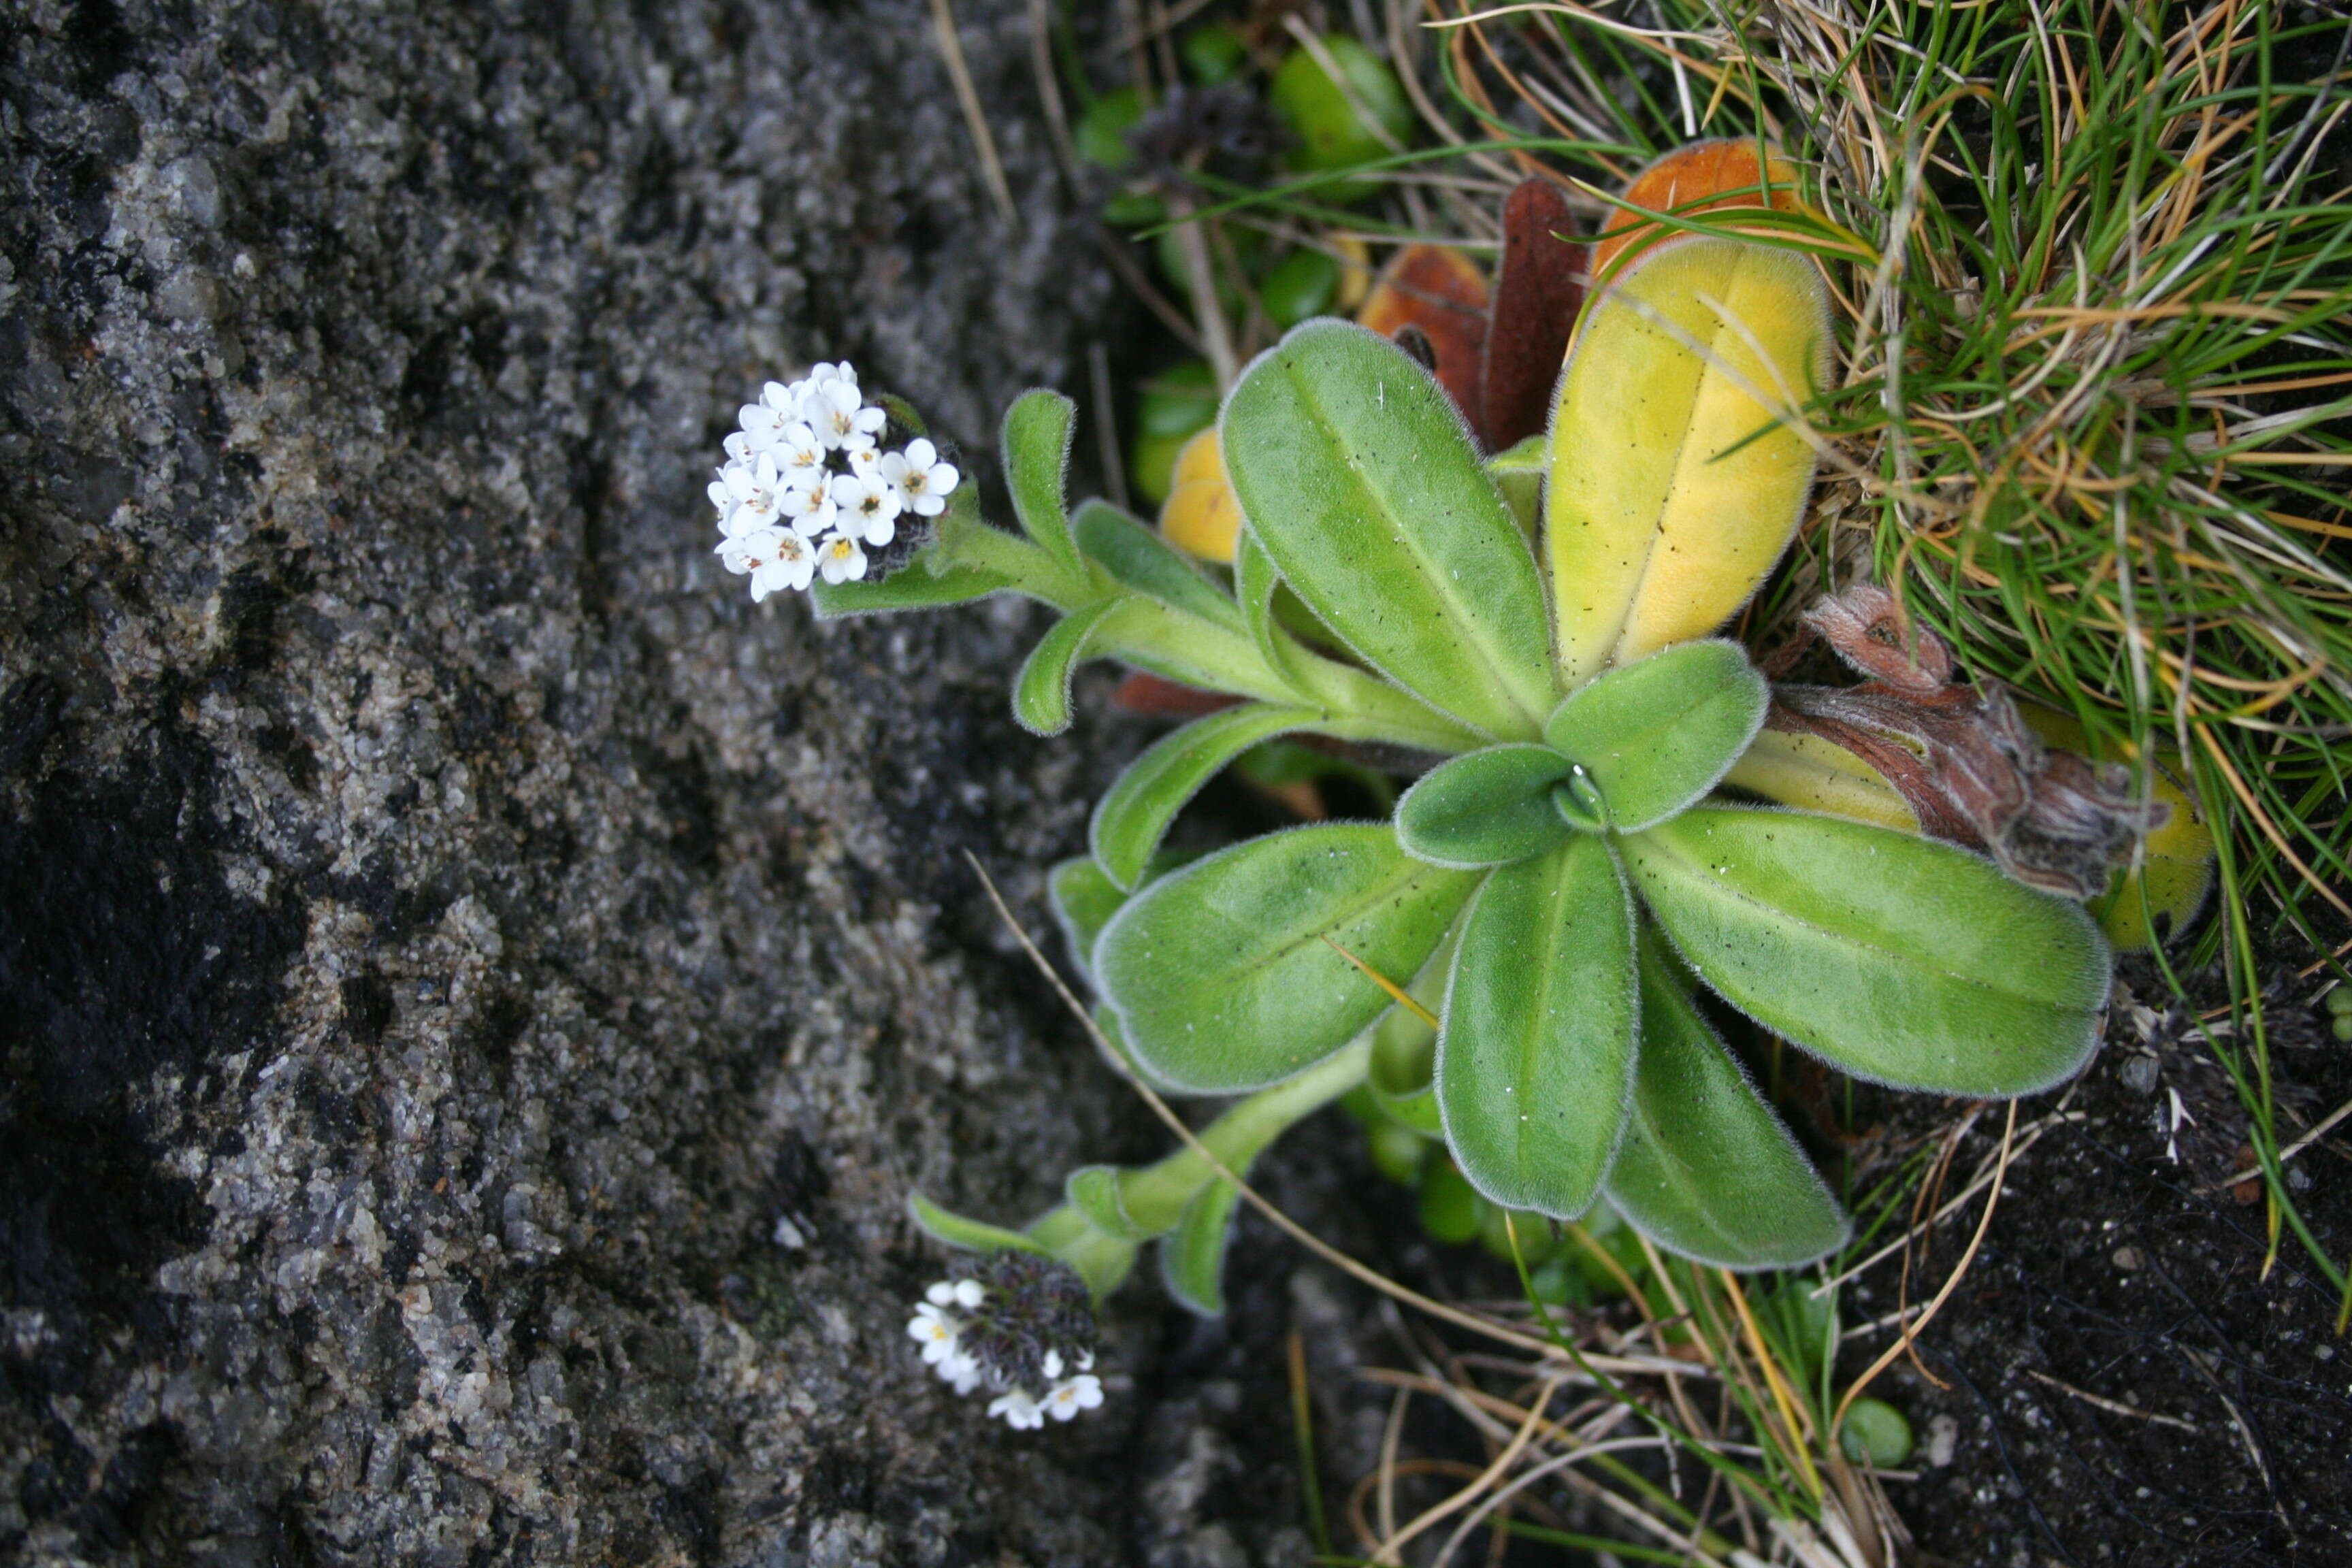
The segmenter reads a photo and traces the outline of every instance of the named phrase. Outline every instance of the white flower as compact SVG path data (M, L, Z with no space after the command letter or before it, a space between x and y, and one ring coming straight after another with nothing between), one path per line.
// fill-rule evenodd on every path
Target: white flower
M791 415L795 414L810 385L810 381L803 379L788 384L773 381L765 384L761 397L761 402L771 408Z
M1099 1406L1104 1401L1099 1379L1093 1375L1080 1374L1055 1384L1043 1403L1044 1411L1057 1420L1066 1422L1083 1411Z
M869 447L846 450L844 454L852 475L869 481L882 482L879 471L884 455L877 448Z
M937 1306L959 1305L970 1310L979 1308L985 1300L985 1290L978 1280L970 1279L934 1282L926 1291L926 1299Z
M769 528L725 537L713 552L720 556L728 571L743 575L776 554L776 542L772 536L783 531Z
M1014 1389L992 1400L986 1414L992 1417L1002 1415L1011 1426L1016 1429L1037 1429L1044 1424L1044 1408L1025 1390Z
M863 579L866 566L866 559L856 540L845 533L837 531L819 547L818 570L828 584L837 584L845 581Z
M837 379L816 382L802 406L802 416L830 447L845 450L872 447L887 423L887 414L879 407L862 406L862 396L854 381Z
M815 552L795 533L783 528L766 531L772 542L765 557L752 563L751 591L755 603L782 589L806 590L816 569Z
M983 1381L983 1373L977 1361L968 1354L960 1352L940 1363L937 1370L940 1376L950 1384L959 1395L968 1395L974 1392Z
M1044 1375L1050 1383L1060 1379L1064 1366L1064 1361L1058 1350L1049 1348L1043 1358L1042 1368Z
M923 1360L929 1364L938 1365L957 1357L959 1323L945 1314L939 1305L928 1301L918 1307L916 1315L908 1324L908 1333L921 1345Z
M744 431L739 429L726 437L721 444L730 461L733 463L749 463L755 454L749 437Z
M821 484L825 476L825 446L807 421L795 417L783 427L772 452L786 486Z
M795 384L794 392L801 393L826 382L840 381L854 388L858 385L857 374L853 364L845 361L837 363L820 362L812 367L809 374L803 382Z
M944 510L946 498L960 482L960 473L954 467L940 459L932 442L919 437L910 442L902 453L891 453L881 459L880 471L905 496L907 509L919 516L934 516Z
M862 538L865 542L877 547L888 544L896 535L895 521L901 507L897 489L878 478L862 479L854 474L835 479L831 489L839 510L837 525L843 531Z
M820 476L804 485L794 485L783 490L778 503L779 516L804 539L814 539L835 524L837 508L832 491L836 479Z
M752 451L770 451L780 444L786 427L795 421L796 414L793 408L773 406L764 397L760 401L741 405L739 411L740 432Z
M765 452L759 454L751 464L731 463L720 472L720 480L735 505L727 514L724 527L731 538L770 526L774 521L784 492L773 458ZM719 499L717 486L709 492L715 502Z

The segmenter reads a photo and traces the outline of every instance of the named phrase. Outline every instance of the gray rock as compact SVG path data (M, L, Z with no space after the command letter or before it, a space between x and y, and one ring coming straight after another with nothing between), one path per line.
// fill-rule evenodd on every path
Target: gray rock
M992 213L920 3L310 5L297 0L14 0L0 22L0 1557L43 1563L1109 1563L1145 1497L1154 1544L1195 1532L1197 1562L1295 1555L1295 1497L1272 1527L1176 1494L1226 1438L1167 1432L1142 1410L1157 1319L1139 1304L1111 1323L1112 1406L1095 1419L1014 1439L924 1375L902 1325L939 1258L902 1217L909 1186L1001 1221L1042 1209L1073 1163L1151 1152L1144 1122L984 914L962 853L981 853L1038 925L1043 868L1082 846L1086 807L1137 737L1102 717L1048 744L1011 724L1006 679L1041 622L1017 605L821 627L785 597L757 607L717 565L702 486L735 407L768 374L844 353L976 451L1022 385L1069 384L1113 300L1035 117L1020 0L962 0L963 35L1022 216ZM1149 1428L1175 1468L1159 1479L1123 1458Z

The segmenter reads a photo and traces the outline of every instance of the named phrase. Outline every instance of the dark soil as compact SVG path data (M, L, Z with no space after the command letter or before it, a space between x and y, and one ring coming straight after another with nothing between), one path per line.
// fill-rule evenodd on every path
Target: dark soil
M1963 1564L2352 1564L2352 1344L2338 1333L2339 1300L2293 1234L2283 1235L2266 1275L2265 1209L2257 1185L2226 1186L2240 1163L2247 1118L2210 1044L2161 1028L2147 1042L2119 1006L2104 1052L2070 1090L2021 1106L2021 1127L2062 1104L2067 1114L2012 1165L1982 1251L1920 1344L1920 1361L1944 1389L1902 1363L1878 1390L1906 1410L1925 1441L1937 1423L1954 1423L1950 1462L1890 1491L1925 1553ZM2271 1060L2283 1142L2352 1097L2352 1053L2291 1003L2273 1016ZM2332 1133L2290 1166L2294 1200L2331 1258L2347 1255L2352 1142ZM1933 1258L1911 1283L1914 1300L1941 1284L1977 1220L1974 1205L1938 1227ZM1894 1310L1899 1266L1892 1259L1846 1298L1849 1324ZM1971 1169L2000 1126L1984 1116L1960 1158ZM2174 1135L2174 1094L2189 1121ZM1881 1336L1862 1341L1856 1355L1878 1353Z

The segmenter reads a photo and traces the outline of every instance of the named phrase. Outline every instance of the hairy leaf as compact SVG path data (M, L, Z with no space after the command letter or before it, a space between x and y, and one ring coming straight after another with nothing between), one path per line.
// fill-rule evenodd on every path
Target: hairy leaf
M1223 1315L1222 1268L1240 1194L1234 1184L1218 1177L1202 1188L1188 1205L1175 1231L1162 1242L1160 1251L1162 1279L1171 1296L1185 1308L1202 1316Z
M1496 1205L1572 1219L1590 1205L1606 1174L1625 1120L1638 1026L1630 902L1605 838L1580 834L1554 850L1491 873L1466 920L1457 950L1436 1061L1436 1085L1447 1142L1464 1174Z
M1547 746L1505 745L1476 751L1450 760L1423 776L1399 800L1396 819L1398 838L1409 854L1435 865L1467 868L1506 864L1549 849L1573 831L1552 802L1552 789L1570 774L1573 763Z
M1075 1168L1065 1180L1066 1199L1096 1227L1106 1234L1125 1240L1142 1240L1151 1235L1129 1215L1121 1197L1119 1167L1099 1164Z
M1627 1220L1664 1247L1702 1262L1730 1268L1792 1268L1838 1247L1850 1232L1847 1219L1798 1145L1700 1016L1678 964L1654 930L1644 929L1640 939L1641 1044L1637 1058L1631 1116L1604 1192Z
M2006 1098L2047 1087L2078 1069L2093 1047L2110 978L2108 946L2082 907L2014 882L1984 859L1949 846L1837 818L1754 808L1699 807L1622 842L1636 889L1685 959L1732 1005L1854 1075L1909 1089Z
M967 1218L942 1208L918 1193L909 1193L908 1199L908 1215L924 1232L946 1245L985 1252L1019 1250L1050 1256L1049 1248L1026 1235Z
M1075 404L1059 394L1038 388L1024 395L1008 408L1003 426L1002 449L1008 486L1020 523L1031 539L1055 557L1075 565L1079 560L1065 506L1064 489L1075 418Z
M1121 600L1109 597L1073 611L1050 628L1031 651L1016 679L1013 703L1014 716L1024 727L1040 735L1056 734L1069 726L1070 683L1076 666L1094 654L1097 635L1120 605Z
M1469 874L1430 867L1405 856L1384 824L1306 826L1238 844L1152 884L1131 900L1103 932L1094 955L1097 980L1121 1017L1129 1047L1146 1066L1172 1082L1207 1092L1241 1090L1286 1079L1345 1045L1391 1005L1388 995L1331 944L1387 976L1412 975L1451 925L1475 880Z
M1176 815L1218 771L1248 749L1275 736L1316 724L1319 715L1307 710L1252 704L1212 713L1162 737L1134 761L1098 802L1090 825L1090 845L1097 859L1117 886L1132 889Z
M1248 631L1238 606L1184 555L1139 521L1101 500L1091 500L1080 505L1074 521L1078 546L1118 584L1178 610L1241 634Z
M1557 699L1549 668L1547 614L1534 561L1455 413L1427 373L1382 338L1326 319L1303 324L1251 365L1229 397L1221 428L1225 465L1253 533L1302 601L1370 663L1434 706L1498 738L1531 739Z
M1127 899L1127 891L1114 882L1090 855L1062 861L1049 874L1047 885L1049 901L1070 952L1071 959L1091 984L1091 951L1100 931Z
M970 602L1009 588L1013 580L1001 574L979 568L950 566L934 574L920 558L887 578L831 584L819 580L810 586L817 618L828 620L866 614L943 606Z
M1564 700L1545 725L1547 744L1587 770L1603 803L1610 826L1622 831L1638 831L1681 811L1714 787L1759 731L1769 700L1769 687L1736 643L1711 640L1677 645L1604 673Z

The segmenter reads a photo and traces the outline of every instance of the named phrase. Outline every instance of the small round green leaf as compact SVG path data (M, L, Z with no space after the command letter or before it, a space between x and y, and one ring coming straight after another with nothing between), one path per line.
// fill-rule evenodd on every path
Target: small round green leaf
M1842 1246L1850 1229L1845 1216L1796 1143L1700 1016L1678 964L1654 930L1645 928L1640 941L1641 1036L1629 1125L1604 1188L1612 1204L1634 1226L1668 1250L1713 1266L1742 1269L1795 1267Z
M1630 902L1606 839L1578 834L1550 852L1492 872L1466 920L1457 950L1434 1072L1446 1140L1465 1176L1493 1203L1568 1219L1584 1213L1599 1190L1624 1125L1638 1026Z
M1950 846L1842 819L1768 809L1706 806L1622 840L1635 889L1691 967L1735 1006L1852 1074L1902 1088L1985 1097L2010 1097L2045 1089L2079 1070L2095 1043L2111 975L2108 946L2082 907L2013 881L1986 860Z
M1572 831L1551 800L1553 787L1570 775L1572 762L1546 746L1505 744L1454 757L1422 778L1398 801L1397 837L1408 854L1434 865L1471 868L1507 864L1550 849Z
M1387 994L1338 950L1398 982L1414 974L1453 923L1477 880L1474 874L1430 867L1403 855L1389 825L1317 825L1254 839L1219 852L1150 885L1129 902L1105 930L1094 953L1097 980L1121 1017L1129 1047L1147 1068L1172 1082L1201 1092L1236 1091L1280 1081L1326 1058L1366 1028L1391 1004Z
M1598 790L1612 826L1623 832L1640 831L1686 808L1719 782L1760 729L1769 699L1769 686L1737 643L1713 640L1680 644L1604 673L1565 699L1546 722L1547 744L1582 766Z
M1873 1397L1857 1398L1847 1410L1838 1433L1841 1447L1849 1458L1881 1468L1901 1465L1913 1452L1913 1433L1907 1419L1891 1405Z

